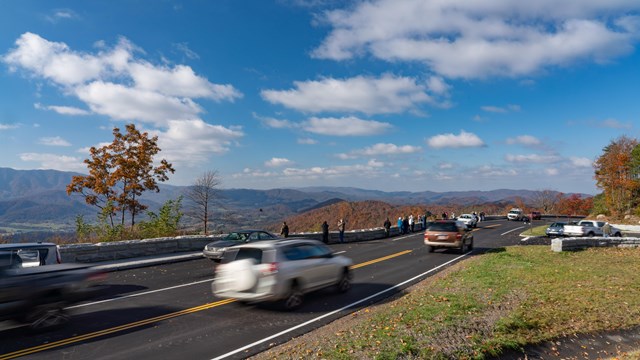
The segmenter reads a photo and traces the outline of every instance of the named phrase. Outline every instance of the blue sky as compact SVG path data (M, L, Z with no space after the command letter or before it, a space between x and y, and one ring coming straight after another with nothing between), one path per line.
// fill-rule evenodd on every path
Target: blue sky
M301 0L259 1L20 1L0 1L0 166L21 169L52 169L83 172L89 148L112 141L112 129L130 123L159 137L160 156L172 162L176 170L169 183L186 186L207 170L218 171L224 188L268 188L318 186L351 186L369 189L422 191L489 190L502 188L597 193L591 165L608 143L622 135L638 138L640 122L640 2L608 0L523 1L487 0L416 1L412 0L361 1Z

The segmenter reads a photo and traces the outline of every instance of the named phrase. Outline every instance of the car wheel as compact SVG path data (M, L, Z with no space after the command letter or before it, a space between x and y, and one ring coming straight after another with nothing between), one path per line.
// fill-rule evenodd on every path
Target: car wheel
M337 284L337 286L338 292L343 293L347 292L351 287L351 274L349 270L348 269L344 269L342 274Z
M27 317L30 330L37 332L54 329L68 322L70 317L64 310L63 306L51 305L38 307Z
M433 253L434 251L434 247L429 245L426 245L426 249L428 253Z
M468 247L468 250L471 251L473 250L473 238L472 238L470 243Z
M622 237L621 233L620 232L616 232L614 235L614 237Z
M593 237L594 235L594 233L592 232L590 232L586 235L589 237Z
M298 308L302 305L304 299L304 295L296 282L293 282L287 295L283 301L283 305L285 310L290 311L294 310Z
M468 246L467 244L463 242L461 248L459 249L459 253L461 254L465 254L468 250Z

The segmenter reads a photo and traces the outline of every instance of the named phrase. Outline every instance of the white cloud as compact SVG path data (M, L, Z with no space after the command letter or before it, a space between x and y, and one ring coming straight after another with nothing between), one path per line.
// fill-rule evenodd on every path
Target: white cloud
M554 155L542 155L536 154L518 155L508 154L504 157L507 162L518 163L551 163L556 162L561 160L560 156Z
M507 138L506 143L511 145L516 144L528 146L534 146L541 145L541 141L535 137L530 135L523 135L513 138Z
M288 120L282 119L277 119L270 117L261 117L254 113L253 116L257 119L264 125L271 128L279 129L294 128L299 127L299 124L297 124Z
M52 23L56 23L62 20L67 20L76 19L80 17L72 10L68 9L56 9L49 15L45 16L46 20Z
M481 108L483 111L497 113L519 112L521 109L519 105L507 105L506 107L488 106L482 106Z
M455 166L451 163L445 163L447 162L438 164L437 168L443 170L447 169L451 169Z
M19 125L17 124L6 124L0 123L0 130L6 130L15 129L19 127Z
M35 103L34 106L36 109L43 110L50 110L58 113L63 115L78 116L88 115L92 114L88 111L74 107L64 106L46 106L39 103Z
M240 129L226 128L219 125L211 125L199 119L193 120L174 120L168 122L168 128L166 132L155 131L150 133L159 137L158 143L162 151L161 156L174 163L181 164L186 164L190 166L203 162L213 154L221 154L226 153L235 142L245 135Z
M362 149L351 151L351 155L373 156L386 155L394 155L411 154L416 153L422 151L422 148L418 146L405 145L399 146L394 144L388 143L379 143Z
M54 137L44 137L39 139L38 143L43 145L50 146L62 146L64 147L71 146L71 143L58 136Z
M578 167L589 168L593 167L593 162L591 159L583 157L570 157L570 160L573 166Z
M405 77L398 77L387 74L377 78L359 76L347 79L324 78L316 81L294 82L295 89L285 90L264 90L260 93L264 99L272 103L277 104L303 112L360 112L368 114L378 114L399 113L416 109L419 104L424 103L437 104L435 100L426 92L429 86L442 93L446 92L447 88L442 79L432 79L428 85L417 83L416 79Z
M560 3L554 0L524 1L472 1L460 0L429 2L418 0L380 0L360 3L346 10L334 10L325 12L323 20L332 27L332 31L312 54L320 58L343 60L370 55L390 62L403 61L422 62L438 75L453 78L482 78L492 76L526 76L550 67L566 66L583 61L605 62L631 52L640 32L638 16L629 16L640 9L640 3L627 1L597 1L567 0Z
M632 123L630 122L622 122L618 120L611 118L602 121L596 124L597 127L599 127L617 129L632 129L633 127Z
M182 53L188 58L194 60L200 59L200 57L196 52L192 50L188 47L188 43L176 43L172 45L175 49Z
M555 176L559 174L559 170L555 168L548 168L544 169L545 174L551 176Z
M318 141L314 139L310 138L298 138L297 141L298 144L307 145L313 145L318 143Z
M275 157L265 162L265 166L270 167L277 167L286 166L292 164L292 163L289 159L283 158L277 158Z
M365 136L378 135L387 132L392 128L392 124L369 120L363 120L356 117L330 118L321 118L313 117L304 123L302 127L305 131L321 135L342 136Z
M514 169L507 169L500 167L500 168L489 165L484 165L470 171L472 174L478 176L487 178L502 177L510 177L517 176L518 172Z
M23 161L37 162L40 163L39 169L53 169L63 171L86 171L86 166L83 162L83 159L76 157L65 156L43 153L23 153L18 156Z
M430 138L426 141L429 146L436 149L447 148L479 147L485 146L484 142L476 135L472 133L466 132L462 129L459 135L451 134L452 133L437 135Z

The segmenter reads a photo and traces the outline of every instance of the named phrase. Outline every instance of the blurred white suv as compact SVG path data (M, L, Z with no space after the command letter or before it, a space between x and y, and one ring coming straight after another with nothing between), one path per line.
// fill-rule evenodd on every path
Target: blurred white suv
M457 220L465 224L467 228L475 228L477 225L478 219L476 215L470 214L462 214L455 220Z
M350 289L352 276L350 268L353 264L352 260L346 257L333 254L330 248L321 242L309 239L288 239L286 240L265 241L237 246L225 251L221 264L217 267L212 289L214 295L221 298L231 298L247 303L270 301L281 301L285 310L293 310L301 306L306 293L334 285L340 293Z

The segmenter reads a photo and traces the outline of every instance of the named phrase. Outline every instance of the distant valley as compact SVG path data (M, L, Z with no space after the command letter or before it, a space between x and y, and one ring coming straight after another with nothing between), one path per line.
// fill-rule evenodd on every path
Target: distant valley
M356 202L377 201L395 208L402 206L431 206L435 207L492 204L496 206L508 206L519 198L525 201L532 200L537 192L528 190L461 191L439 193L430 191L416 192L388 192L345 187L306 187L306 188L261 190L247 189L220 189L214 212L212 223L215 231L225 231L231 228L244 227L266 227L306 212L312 211L344 202ZM97 209L84 203L84 199L78 195L67 196L65 189L76 173L51 170L18 170L7 168L0 168L0 234L17 233L73 231L75 227L75 220L78 215L84 216L85 221L95 221ZM149 210L155 211L168 200L175 199L184 194L188 187L161 184L159 193L148 192L143 195L142 202L150 206ZM193 220L189 218L189 204L183 199L183 209L186 215L184 219L186 225L193 224Z

